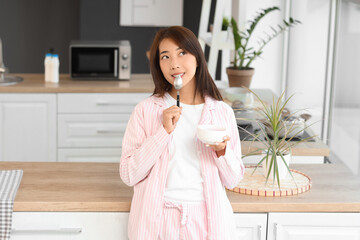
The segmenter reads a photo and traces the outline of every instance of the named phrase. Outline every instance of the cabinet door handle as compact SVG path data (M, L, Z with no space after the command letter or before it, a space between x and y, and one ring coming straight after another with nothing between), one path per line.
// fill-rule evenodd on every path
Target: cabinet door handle
M104 106L119 105L129 105L129 103L117 102L109 102L103 101L99 101L95 103L97 104L96 105L100 106Z
M21 233L39 233L58 234L78 234L82 232L82 228L68 228L50 229L17 229L13 228L11 231L12 234Z
M277 233L278 229L278 225L275 221L274 226L274 240L277 240Z
M100 129L96 131L97 133L102 134L111 134L120 133L124 133L124 131L118 130L102 130Z
M260 225L258 225L257 229L258 227L258 240L261 240L261 236L262 226Z

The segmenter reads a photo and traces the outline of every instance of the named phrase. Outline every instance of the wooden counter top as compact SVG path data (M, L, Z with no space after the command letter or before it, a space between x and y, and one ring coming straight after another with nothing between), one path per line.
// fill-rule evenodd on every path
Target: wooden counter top
M14 204L14 211L92 211L115 212L129 212L133 190L125 185L120 179L118 171L118 164L114 163L38 163L0 162L0 170L15 169L24 169L24 174ZM324 164L322 165L294 165L290 167L303 172L312 178L313 185L311 190L302 194L288 197L260 197L245 195L227 191L228 196L235 212L360 212L360 180L352 175L344 166L335 164Z
M154 85L150 74L132 74L130 80L101 80L103 81L95 80L71 80L69 74L60 74L60 79L58 84L50 83L44 83L44 74L10 74L12 75L22 77L24 81L15 85L7 86L0 86L0 93L124 93L128 92L149 93L153 92Z

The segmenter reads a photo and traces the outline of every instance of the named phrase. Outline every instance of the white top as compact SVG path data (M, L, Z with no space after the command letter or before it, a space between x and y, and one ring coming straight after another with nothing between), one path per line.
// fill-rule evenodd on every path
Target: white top
M164 196L165 200L178 203L198 203L204 201L203 190L203 180L200 167L200 159L197 154L196 147L196 130L200 119L204 104L193 105L189 105L181 103L180 106L183 107L181 115L175 129L172 133L173 134L172 143L170 147L170 159L168 167L168 174ZM167 93L165 95L165 101L168 107L176 105L176 100Z

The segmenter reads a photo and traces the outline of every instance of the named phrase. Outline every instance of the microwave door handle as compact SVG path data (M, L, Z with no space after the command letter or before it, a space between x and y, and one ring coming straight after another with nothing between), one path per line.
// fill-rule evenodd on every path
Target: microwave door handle
M118 61L118 49L114 49L114 76L117 77L118 75L118 64L119 66Z

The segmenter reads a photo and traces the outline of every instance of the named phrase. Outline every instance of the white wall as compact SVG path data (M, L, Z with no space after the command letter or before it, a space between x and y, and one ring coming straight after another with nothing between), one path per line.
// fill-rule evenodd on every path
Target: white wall
M333 108L332 110L330 132L330 148L333 154L339 159L355 174L360 175L360 93L359 95L360 86L360 2L356 3L349 1L341 0L340 5L338 31L336 49L336 62L335 67Z
M360 96L359 92L360 88L360 3L356 4L348 1L342 1L340 7L340 18L337 49L336 54L337 56L335 78L335 107L360 107Z
M270 89L277 94L279 94L281 90L280 83L282 69L283 39L282 35L274 39L265 47L262 55L254 61L251 67L255 68L255 73L251 84L251 88L266 88ZM283 1L279 0L267 1L269 0L259 0L255 1L251 0L240 0L240 8L242 8L241 13L246 15L244 16L239 16L240 19L248 21L253 19L259 9L263 9L274 6L279 6L281 10L283 10ZM258 47L257 40L258 42L259 37L266 38L264 32L271 33L270 26L276 27L278 23L282 23L283 15L283 11L278 11L274 11L261 20L254 32L250 42L250 46Z
M326 69L328 45L328 38L330 10L330 0L291 0L291 15L295 18L300 20L303 23L292 29L290 33L289 43L288 64L287 85L286 83L287 96L296 93L289 104L290 109L306 109L313 116L309 123L316 123L311 127L318 136L321 136L322 123L323 119L323 110L326 75Z

